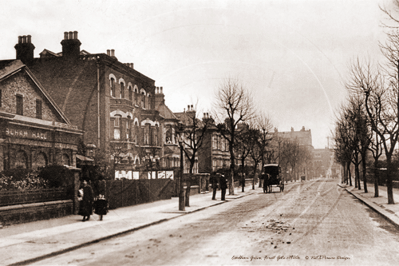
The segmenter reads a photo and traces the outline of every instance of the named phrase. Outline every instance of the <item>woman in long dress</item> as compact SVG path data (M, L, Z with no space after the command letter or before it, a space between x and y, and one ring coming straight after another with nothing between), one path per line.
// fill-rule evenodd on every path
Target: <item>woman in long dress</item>
M83 182L83 197L81 202L80 215L84 216L82 221L84 221L89 220L92 213L93 203L94 200L93 191L91 187L87 182L85 179Z

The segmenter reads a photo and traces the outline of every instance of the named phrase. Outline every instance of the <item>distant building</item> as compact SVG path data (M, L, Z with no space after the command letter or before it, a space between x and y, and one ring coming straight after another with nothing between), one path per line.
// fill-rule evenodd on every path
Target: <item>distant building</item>
M321 177L319 176L337 178L341 177L341 166L335 162L334 155L334 150L330 149L327 147L323 149L315 149L313 158L314 170L315 177Z
M208 129L204 137L204 141L202 146L199 152L198 158L199 162L199 173L208 173L215 172L220 169L230 168L230 156L228 143L226 139L218 132L217 128L213 119L208 113L204 113L202 120L204 121L208 121L209 125Z

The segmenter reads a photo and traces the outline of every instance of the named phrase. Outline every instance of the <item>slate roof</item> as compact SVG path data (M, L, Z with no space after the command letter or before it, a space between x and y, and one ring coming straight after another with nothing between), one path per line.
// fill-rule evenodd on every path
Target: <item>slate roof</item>
M160 115L166 119L173 120L178 120L178 119L172 111L164 104L160 104L157 109L158 112L159 110Z

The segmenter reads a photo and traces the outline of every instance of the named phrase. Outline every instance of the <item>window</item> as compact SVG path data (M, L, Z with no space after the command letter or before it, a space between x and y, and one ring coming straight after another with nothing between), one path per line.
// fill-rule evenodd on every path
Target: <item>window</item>
M27 169L28 167L28 162L27 160L28 158L25 152L21 150L17 152L15 158L15 163L14 168L18 168Z
M133 101L133 92L131 86L129 86L128 90L129 96L129 100L132 101Z
M172 128L169 124L167 127L167 130L165 136L165 143L167 144L171 144L172 142Z
M114 121L114 138L115 140L119 140L120 138L120 118L119 116L115 116Z
M62 156L61 161L62 159L62 165L66 165L69 166L70 164L70 160L68 155L64 153Z
M156 126L152 129L152 145L157 146L158 146L158 128L160 127Z
M136 121L135 128L134 141L137 145L138 144L138 140L139 128L138 124Z
M150 137L150 125L148 124L146 124L144 128L144 145L149 145Z
M151 95L148 95L147 100L147 105L146 105L148 109L151 109L152 108L152 104L150 103L152 103L151 99Z
M37 99L36 102L36 118L42 119L42 101Z
M122 81L120 84L120 98L123 98L121 99L125 98L125 85Z
M129 122L130 118L128 116L128 119L126 121L126 140L129 140Z
M23 115L23 96L21 95L16 95L16 114L21 115Z
M144 108L145 108L145 93L142 93L141 98L141 107Z
M111 78L110 81L110 93L112 97L115 97L115 82L114 78Z

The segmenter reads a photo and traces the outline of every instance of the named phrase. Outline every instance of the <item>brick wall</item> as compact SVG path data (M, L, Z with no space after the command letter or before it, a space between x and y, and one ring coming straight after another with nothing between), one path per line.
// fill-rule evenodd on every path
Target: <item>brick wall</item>
M42 120L62 122L55 114L54 111L50 106L48 102L46 102L42 95L39 91L29 80L23 72L21 72L4 81L1 86L2 92L2 105L1 109L7 112L11 113L16 114L16 95L19 94L23 96L23 115L29 117L36 118L36 99L42 100Z
M4 226L15 224L35 221L60 217L73 214L73 200L64 200L62 201L58 201L38 203L0 207L0 224Z

